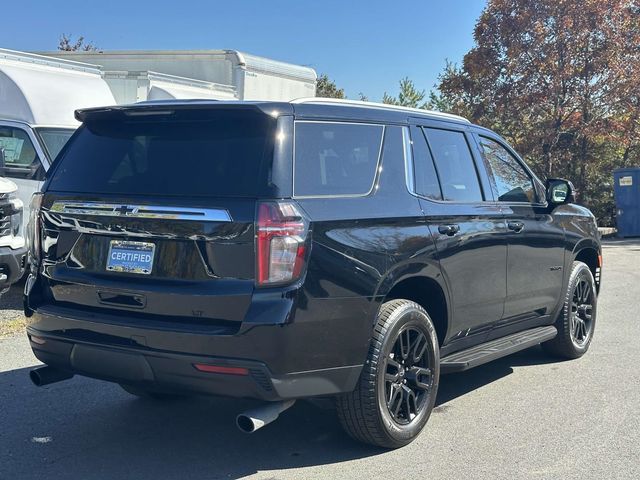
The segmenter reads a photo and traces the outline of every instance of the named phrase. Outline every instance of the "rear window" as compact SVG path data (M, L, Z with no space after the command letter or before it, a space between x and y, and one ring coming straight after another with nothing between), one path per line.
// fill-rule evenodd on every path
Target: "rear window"
M295 133L294 192L296 196L364 195L372 190L376 175L382 142L383 126L375 125L323 122L296 122Z
M122 114L101 120L98 116L88 121L73 139L58 161L49 183L49 190L77 193L132 194L181 196L260 196L271 194L270 177L274 145L276 120L262 113L244 110L203 111L191 110L177 111L172 115L129 117Z

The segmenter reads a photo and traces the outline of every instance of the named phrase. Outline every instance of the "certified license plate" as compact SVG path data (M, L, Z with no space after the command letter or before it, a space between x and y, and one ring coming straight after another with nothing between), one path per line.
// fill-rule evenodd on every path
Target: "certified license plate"
M155 248L155 244L144 242L131 241L111 240L106 268L107 271L121 272L141 274L150 274L152 270Z

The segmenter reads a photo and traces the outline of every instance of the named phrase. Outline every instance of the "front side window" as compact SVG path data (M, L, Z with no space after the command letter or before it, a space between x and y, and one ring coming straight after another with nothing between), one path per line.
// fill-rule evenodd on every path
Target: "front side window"
M346 196L365 195L372 191L377 173L384 127L380 125L296 121L295 132L294 191L296 196L326 196L341 195Z
M11 178L38 179L41 175L42 171L41 164L33 144L26 131L19 128L6 126L0 126L0 175Z
M502 202L525 202L532 203L537 202L537 197L532 179L515 157L501 145L495 141L486 137L481 136L480 141L482 153L486 163L492 174L493 179L492 186L495 195L498 200Z
M431 128L425 128L424 130L435 162L444 200L459 202L479 202L483 201L482 193L472 155L464 134L461 132Z

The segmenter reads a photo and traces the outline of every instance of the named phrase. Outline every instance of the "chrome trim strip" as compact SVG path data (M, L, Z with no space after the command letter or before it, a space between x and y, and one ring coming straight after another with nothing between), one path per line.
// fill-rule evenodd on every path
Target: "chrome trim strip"
M401 112L411 112L446 119L455 120L467 123L471 123L471 121L461 116L437 111L433 110L421 109L367 101L358 101L346 99L340 99L317 97L305 97L294 99L289 103L296 104L308 104L331 105L341 105L371 109L390 110Z
M407 189L410 194L415 195L415 185L414 170L412 150L412 144L409 131L409 127L403 125L402 129L403 145L404 154L405 176L405 180Z
M146 205L113 204L107 203L67 201L56 201L49 210L53 213L78 215L135 218L148 218L178 220L224 222L232 222L231 216L228 211L223 209L191 208L166 206Z

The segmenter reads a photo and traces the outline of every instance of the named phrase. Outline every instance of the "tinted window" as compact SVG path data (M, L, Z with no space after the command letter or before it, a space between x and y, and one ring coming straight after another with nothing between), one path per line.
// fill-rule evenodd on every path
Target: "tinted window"
M33 144L27 133L23 129L5 126L0 126L0 149L3 153L0 156L0 163L4 158L4 164L0 164L0 176L15 178L40 179L42 168Z
M429 148L424 133L420 127L412 126L411 131L414 163L415 185L415 192L419 195L438 200L442 200L442 196L437 175Z
M74 132L75 130L67 129L38 128L37 131L51 160L54 160Z
M169 119L145 117L126 119L121 117L113 120L89 121L73 139L61 157L50 182L49 188L57 191L125 194L211 196L255 196L268 194L270 168L272 162L276 120L263 114L245 111L224 111L195 113L185 109Z
M503 147L498 143L485 137L480 137L483 156L493 176L492 188L496 197L499 201L510 202L536 202L537 200L532 180L528 174L516 159Z
M363 195L370 192L374 184L381 147L383 127L378 125L317 122L296 122L295 131L295 169L294 173L295 183L294 189L297 196L354 195Z
M482 194L472 155L463 133L445 130L426 128L425 131L435 162L444 200L450 201L469 202L483 201Z

